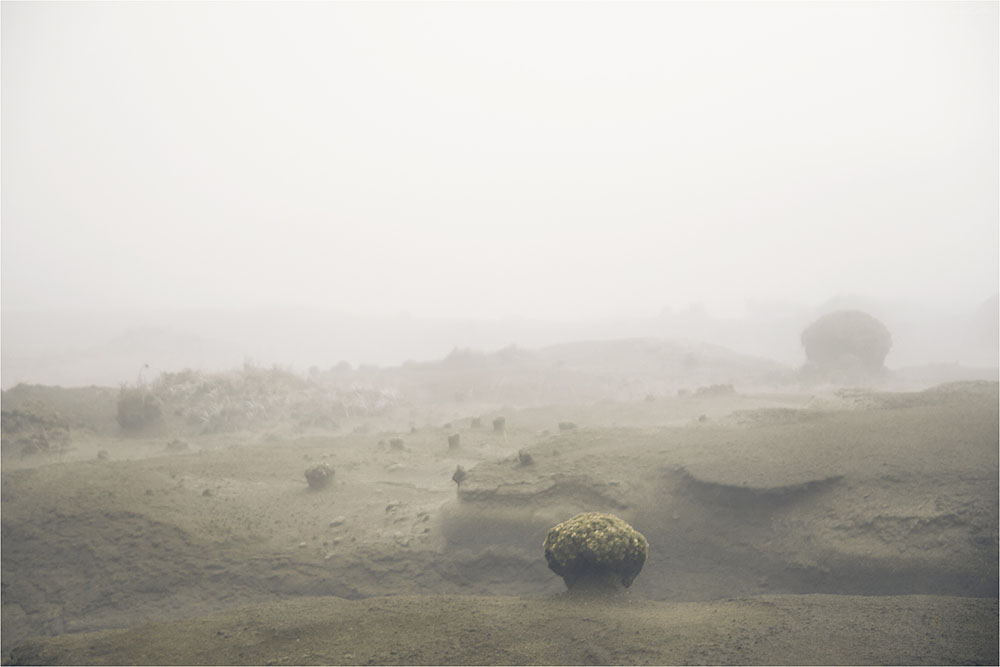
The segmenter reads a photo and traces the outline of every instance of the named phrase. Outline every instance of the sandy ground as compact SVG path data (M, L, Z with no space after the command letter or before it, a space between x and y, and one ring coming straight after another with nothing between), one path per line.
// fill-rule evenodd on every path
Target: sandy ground
M991 664L997 655L997 600L929 596L875 597L816 595L759 597L718 602L669 603L627 598L623 600L583 600L564 595L546 599L498 596L406 596L349 601L338 598L312 598L247 608L207 618L164 623L125 631L106 631L23 644L12 655L13 662L37 664L654 664Z
M920 664L997 662L998 512L998 394L995 382L912 394L741 395L503 410L447 405L343 423L334 431L233 433L185 439L80 436L60 459L4 460L2 480L3 652L8 663L333 664L706 664ZM650 539L650 560L626 596L597 601L564 594L563 582L546 568L540 546L548 527L580 511L611 511L631 522ZM304 469L322 460L336 469L333 486L317 492L306 487ZM451 479L458 464L469 472L459 488ZM508 419L503 433L489 427L497 413ZM461 447L449 450L447 435L460 433ZM532 455L527 466L516 456L520 449Z

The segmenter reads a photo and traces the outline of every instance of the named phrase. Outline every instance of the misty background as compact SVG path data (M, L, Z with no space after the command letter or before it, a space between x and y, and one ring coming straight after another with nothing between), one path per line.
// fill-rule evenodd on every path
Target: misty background
M804 360L798 333L817 316L840 307L860 307L883 321L893 334L890 368L927 364L997 365L1000 192L1000 46L997 3L7 3L0 4L2 112L2 383L109 384L134 380L140 369L227 368L252 360L302 370L339 363L388 365L442 358L455 348L535 347L564 341L645 336L702 340L795 366Z

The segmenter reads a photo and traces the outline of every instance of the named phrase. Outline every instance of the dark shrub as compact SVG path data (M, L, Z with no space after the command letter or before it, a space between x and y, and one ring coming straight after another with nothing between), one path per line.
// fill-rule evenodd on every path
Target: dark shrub
M591 588L613 590L620 586L629 587L644 565L648 551L648 543L644 536L623 520L613 515L594 512L580 514L550 529L544 543L544 554L549 568L563 578L568 588Z
M117 408L117 420L123 430L129 432L139 432L159 422L161 418L161 404L158 398L144 387L130 387L123 385L121 388Z
M863 370L870 373L881 372L884 367L884 362L892 344L891 334L879 320L861 311L850 310L833 312L818 319L802 332L801 339L808 361L812 364L825 369Z
M319 490L324 488L329 485L334 476L334 471L327 463L320 463L306 469L305 476L310 488L314 490Z

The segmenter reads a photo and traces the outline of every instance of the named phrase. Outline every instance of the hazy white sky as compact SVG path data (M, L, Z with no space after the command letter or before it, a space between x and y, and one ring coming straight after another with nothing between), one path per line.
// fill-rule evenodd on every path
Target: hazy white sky
M310 305L363 314L566 317L649 314L699 301L715 314L738 314L749 298L817 303L840 293L975 305L997 290L1000 183L998 3L976 3L358 3L2 3L2 308Z

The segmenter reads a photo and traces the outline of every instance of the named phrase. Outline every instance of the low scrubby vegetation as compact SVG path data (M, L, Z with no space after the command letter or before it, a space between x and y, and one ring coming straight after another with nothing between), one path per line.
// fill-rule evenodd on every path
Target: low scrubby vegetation
M137 433L149 429L161 420L162 410L160 399L142 384L135 386L122 385L120 392L117 408L117 420L122 430L128 433Z
M44 409L29 410L15 409L11 410L3 410L1 419L3 455L14 454L20 456L39 454L61 453L69 446L70 430L66 422L56 413Z
M382 414L398 404L399 398L395 390L357 385L342 386L324 381L325 377L305 378L279 368L261 368L247 363L242 369L226 373L205 373L188 369L175 373L164 373L151 384L148 390L164 407L172 419L179 421L188 428L203 433L219 433L251 428L278 421L291 422L301 429L312 428L336 429L341 419Z
M124 384L117 389L101 387L68 388L21 384L4 391L4 453L44 453L64 450L71 429L79 434L141 436L197 436L287 425L300 432L311 429L338 430L343 421L359 417L374 417L385 414L404 401L396 388L382 383L328 373L304 377L279 368L262 368L247 362L242 368L226 372L205 372L188 369L164 373L151 380Z

